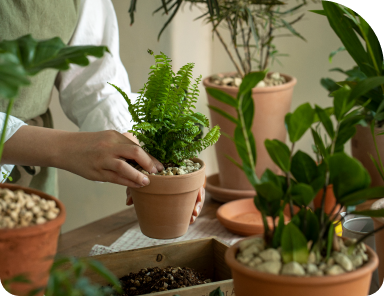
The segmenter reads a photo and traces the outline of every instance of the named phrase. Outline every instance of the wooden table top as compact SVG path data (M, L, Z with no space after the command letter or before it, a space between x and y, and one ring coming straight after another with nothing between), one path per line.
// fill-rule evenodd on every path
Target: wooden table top
M58 255L68 256L83 257L88 256L88 255L92 247L96 244L107 246L111 245L114 242L128 230L135 225L137 221L137 217L133 206L127 209L102 219L96 221L79 228L73 230L60 235L58 245ZM207 192L206 198L200 217L212 218L216 218L216 211L220 206L221 204L211 199Z
M129 229L134 226L137 221L137 217L133 206L122 211L84 226L60 235L58 246L58 255L68 256L83 257L88 256L88 255L92 247L96 244L107 246L111 245L114 242ZM217 210L222 204L211 199L207 192L205 203L201 213L199 217L215 218ZM375 200L369 201L357 207L358 210L368 209Z

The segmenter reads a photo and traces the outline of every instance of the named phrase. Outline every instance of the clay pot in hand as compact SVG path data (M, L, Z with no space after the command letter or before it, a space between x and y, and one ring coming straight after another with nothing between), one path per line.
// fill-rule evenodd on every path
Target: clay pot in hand
M8 184L1 184L0 188L7 188L12 191L21 190L29 194L35 194L47 200L54 200L60 211L59 215L54 219L43 224L11 229L0 229L0 279L3 280L11 279L18 275L23 274L32 284L18 283L11 284L11 290L13 294L21 296L26 295L33 289L42 288L46 287L49 277L49 271L57 251L57 244L61 226L65 220L66 212L63 204L57 199L43 192L34 189ZM44 295L43 291L37 295Z
M192 160L201 164L201 168L197 171L188 174L168 176L158 175L149 175L150 185L140 188L130 188L141 231L145 235L151 238L162 239L168 239L180 237L187 232L192 214L198 194L199 189L203 186L205 178L205 163L201 160L197 158Z
M267 87L258 87L253 89L252 94L254 100L255 110L254 118L252 128L252 132L255 138L257 153L257 158L256 173L259 177L268 168L276 172L277 168L269 156L264 145L265 139L277 139L283 142L286 140L286 131L284 121L285 116L290 110L293 88L297 81L296 78L286 75L281 74L288 82L282 85ZM220 186L223 188L241 190L253 190L252 186L243 172L225 156L228 155L235 159L238 163L242 163L234 143L226 137L221 137L215 145L219 169L219 176ZM234 136L235 124L214 111L210 110L211 120L212 126L219 125L223 134L225 133L232 137ZM236 98L238 91L238 87L224 86L215 84L210 82L210 78L206 78L203 82L204 86L221 90ZM208 100L210 105L217 107L233 116L237 118L236 109L213 98L208 93ZM235 73L226 73L228 75Z
M359 160L368 171L371 178L371 187L380 186L384 186L384 182L381 177L374 164L370 157L371 154L376 160L379 163L372 135L369 127L364 127L360 125L356 125L356 133L351 141L351 152L353 157ZM384 158L384 135L376 136L377 145L382 161ZM375 128L375 134L377 134L384 131L384 128Z
M323 276L299 277L269 274L257 271L246 266L237 261L236 256L238 252L239 242L226 250L225 259L227 265L231 268L235 292L236 296L249 296L252 291L258 291L254 293L260 296L279 296L283 295L290 296L338 296L342 295L355 296L363 296L368 295L372 274L378 264L378 260L377 256L371 248L367 247L369 261L355 271L350 272L334 276Z

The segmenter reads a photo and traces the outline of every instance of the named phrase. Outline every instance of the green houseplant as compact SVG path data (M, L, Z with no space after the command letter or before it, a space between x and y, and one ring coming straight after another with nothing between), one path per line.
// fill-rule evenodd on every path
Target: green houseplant
M169 15L163 27L160 31L159 37L178 12L179 14L184 3L203 10L199 18L204 20L212 29L213 37L218 38L237 72L223 73L202 80L205 87L215 88L225 91L232 96L236 96L242 77L253 70L264 70L272 65L279 57L283 56L275 46L275 41L281 36L292 36L304 39L293 27L304 17L301 12L307 3L307 0L298 1L288 6L287 2L275 0L230 1L208 0L191 0L185 1L174 0L170 1L162 1L155 13L163 12ZM257 139L256 143L261 143L268 137L277 138L285 142L284 116L290 109L291 99L296 79L290 76L270 73L262 84L270 86L253 88L257 121L253 128L253 133ZM239 198L248 197L254 195L254 190L242 171L232 164L224 155L229 155L239 161L234 145L227 137L221 137L215 147L219 169L219 173L207 178L207 189L215 199L224 202ZM277 171L277 168L269 157L263 145L257 144L261 160L257 165L257 170L260 174L267 168ZM233 123L222 117L210 112L212 125L218 124L225 134L232 135L235 127ZM218 108L234 115L235 111L232 106L223 105L213 99L208 92L208 103L214 108ZM136 0L132 0L130 8L131 24L133 23L136 9L139 4ZM228 34L230 42L225 41L224 34Z
M153 238L172 238L181 236L187 231L191 215L199 188L203 185L205 165L202 160L195 158L199 152L216 142L220 135L219 126L215 126L201 139L195 137L202 132L196 123L209 127L209 121L203 114L193 111L199 94L198 85L202 77L198 77L192 84L192 71L194 64L190 63L182 67L177 73L173 72L170 59L162 53L154 56L156 64L151 66L148 81L140 91L140 98L134 104L123 91L113 85L127 101L129 110L135 123L131 131L142 143L142 148L163 163L164 167L168 167L166 171L159 173L166 176L149 175L150 185L142 188L131 188L131 191L141 230L146 235ZM189 174L183 174L194 165ZM147 51L153 55L153 51ZM194 163L189 160L193 159Z
M85 46L67 47L60 38L38 41L33 39L29 34L14 40L4 40L0 42L0 98L8 101L6 114L2 130L0 142L0 160L3 151L5 135L5 129L20 87L30 84L29 76L34 75L45 69L52 68L60 70L67 70L70 64L85 66L89 63L87 56L101 57L108 49L103 46ZM4 280L20 274L27 276L35 288L45 286L48 280L49 269L52 264L57 247L57 241L60 231L60 227L65 221L65 209L62 203L53 197L39 191L14 185L1 184L1 189L7 188L12 191L22 190L28 194L35 194L46 200L53 200L61 211L56 218L44 224L8 229L0 228L0 278ZM31 288L19 283L13 283L12 288L18 295ZM3 206L0 215L0 219L7 209Z
M329 78L322 79L322 85L331 92L338 89L343 85L348 84L359 96L355 106L364 106L360 113L365 116L357 128L357 131L352 140L352 155L360 160L368 170L372 179L372 185L384 185L383 181L375 167L375 163L371 161L370 155L376 155L373 138L370 137L369 126L373 125L376 134L383 131L382 127L384 118L384 80L383 55L381 47L376 35L367 22L359 15L350 9L339 4L323 1L323 10L314 12L326 16L330 25L342 42L343 46L331 53L330 60L338 51L347 51L357 65L351 69L346 71L337 67L330 70L346 74L346 80L337 82ZM359 95L360 90L366 87L369 87L369 91ZM380 143L379 148L383 143L381 138L377 139ZM380 148L381 157L384 151ZM375 162L380 160L376 157Z
M257 193L254 199L255 205L260 212L264 222L264 237L242 242L230 248L226 255L226 260L233 272L236 295L246 295L247 291L258 288L269 295L280 295L284 293L290 295L325 295L339 295L341 291L350 295L364 295L368 292L371 274L377 265L377 257L371 250L363 256L369 261L363 265L355 260L359 249L364 248L359 242L343 241L334 236L334 223L339 221L338 213L328 215L324 211L324 203L318 209L310 209L309 205L319 191L332 184L338 207L353 206L370 199L377 198L384 195L384 187L371 187L369 174L359 161L345 154L344 145L352 137L357 123L362 119L361 110L354 110L355 103L360 98L347 84L333 93L333 116L337 126L332 123L330 113L316 105L314 109L307 103L300 106L293 112L285 115L285 122L291 143L291 147L276 139L265 141L266 150L284 174L279 175L267 169L259 179L253 167L258 158L254 137L250 128L254 115L251 94L252 88L265 77L265 72L255 72L245 76L237 98L232 98L223 92L216 92L215 98L226 104L230 104L237 109L237 117L220 112L236 124L236 128L233 139L241 159L240 164L234 161L245 173ZM316 161L309 155L301 151L294 152L295 143L309 130L312 134L317 157ZM374 217L384 217L384 210L356 211L352 213ZM286 205L290 208L291 220L288 224L284 225L283 212ZM252 255L253 264L252 268L243 264L250 263L244 257L247 252ZM304 281L290 277L306 274L312 276ZM273 222L271 229L267 222L267 217L271 217ZM260 252L265 249L270 258ZM362 92L369 92L369 87L365 87ZM323 138L320 127L326 134ZM329 275L338 275L333 280ZM257 248L246 251L247 247ZM258 253L262 258L256 259ZM264 272L275 273L271 275ZM322 197L324 201L325 192Z

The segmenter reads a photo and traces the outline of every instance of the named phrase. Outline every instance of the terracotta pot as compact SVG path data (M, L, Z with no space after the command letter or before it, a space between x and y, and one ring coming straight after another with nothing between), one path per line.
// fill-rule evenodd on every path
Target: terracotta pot
M331 214L332 210L334 207L336 203L336 199L333 190L333 185L331 184L330 186L329 184L326 190L325 201L325 207L324 209L326 214ZM313 201L314 203L314 209L321 208L322 196L324 191L322 188L318 193ZM333 213L337 213L339 209L339 207L337 207L334 211Z
M376 251L379 258L379 265L378 269L379 277L379 282L380 286L383 282L384 278L384 230L382 230L375 233L375 237ZM376 229L384 226L384 218L372 218L374 222L374 228ZM371 208L375 210L384 208L384 199L380 199L373 204Z
M293 88L297 81L296 78L282 74L288 82L283 85L269 87L253 88L253 96L255 107L255 112L252 130L256 142L257 152L257 157L256 174L260 177L267 167L276 172L278 172L277 167L270 158L264 145L265 139L278 139L285 143L286 135L286 131L284 123L285 116L290 110ZM252 186L241 169L234 165L231 161L227 159L226 155L230 156L240 163L242 162L238 154L235 145L231 140L223 136L218 141L215 146L219 169L219 178L221 187L230 189L245 190L253 190ZM217 124L220 126L222 132L234 136L235 124L225 118L214 111L210 110L211 122L213 126ZM204 86L219 89L236 98L238 91L238 87L223 86L217 85L210 82L209 77L203 80ZM221 109L237 118L236 109L220 102L208 95L209 104ZM229 75L234 73L225 73Z
M355 271L335 276L311 277L300 277L277 275L259 272L245 266L237 261L235 257L238 251L239 242L227 249L225 256L225 261L232 271L235 292L236 296L246 296L250 295L250 291L257 291L257 295L262 296L282 296L280 295L295 296L364 296L368 295L368 293L371 281L372 273L378 264L378 258L371 248L367 247L369 257L369 261L360 268Z
M180 237L187 232L199 189L203 186L205 178L205 163L196 157L193 161L198 162L203 166L197 171L189 174L169 176L149 175L150 185L138 189L131 188L131 192L140 227L143 234L149 237L159 239L168 239Z
M359 160L368 171L370 175L372 180L371 185L372 187L377 186L384 186L384 181L383 181L374 164L370 158L371 154L378 162L377 154L374 146L374 142L371 134L370 127L364 127L360 125L356 125L356 133L351 141L351 150L353 157ZM376 136L377 145L379 150L380 155L382 160L384 160L384 136ZM384 128L375 128L375 134L377 134L384 131Z
M0 184L0 188L7 188L13 191L18 190L22 190L29 194L35 194L47 200L54 200L60 212L57 218L41 225L37 225L13 229L0 229L0 280L10 279L17 275L24 274L31 282L31 284L13 284L11 287L12 293L20 296L25 295L33 289L44 287L46 286L49 278L49 271L56 253L59 234L61 225L64 223L66 214L64 206L59 200L43 192L34 189L8 184ZM37 295L43 295L43 291L41 293Z

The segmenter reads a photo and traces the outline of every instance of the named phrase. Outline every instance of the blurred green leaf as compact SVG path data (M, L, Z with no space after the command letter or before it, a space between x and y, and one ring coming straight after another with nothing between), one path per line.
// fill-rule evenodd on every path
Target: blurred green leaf
M316 178L318 171L318 169L316 163L309 155L305 153L300 150L298 150L294 155L292 158L291 167L291 172L292 174L298 182L303 183L309 184L311 182Z
M309 103L304 103L297 108L293 113L288 113L285 117L285 122L288 132L290 140L293 143L297 142L311 126L313 122L314 116L314 111L311 107Z
M300 183L292 185L291 196L293 201L299 206L308 206L314 198L316 194L311 186L304 183Z
M278 224L275 231L273 238L272 244L273 248L277 248L280 247L281 243L282 235L285 225L285 219L283 210L280 210L279 215L279 219Z
M352 211L351 214L361 215L370 217L374 217L378 218L380 217L384 217L384 209L380 209L376 210L370 210L356 211Z
M360 190L355 191L343 197L339 200L339 202L346 206L353 206L361 202L362 201L373 199L382 198L384 195L384 188L382 187L370 187L372 188L368 188Z
M234 98L225 92L221 90L214 88L207 87L206 89L207 93L215 99L226 104L231 106L235 108L237 108L238 104L238 101Z
M364 95L373 89L381 85L384 85L384 76L379 76L377 77L371 77L367 78L364 80L357 83L357 84L352 90L350 94L350 98L349 99L350 101L355 100Z
M331 94L334 98L333 105L334 103L334 109L335 115L338 120L341 120L344 115L348 112L354 107L355 101L352 97L350 97L351 92L351 88L349 86L345 85L339 89Z
M239 88L239 91L237 96L238 100L240 96L244 95L248 92L252 91L253 88L261 81L265 78L266 72L267 71L260 71L258 72L252 72L246 75L245 75Z
M291 222L286 225L283 230L282 237L281 245L282 249L282 255L284 263L288 263L294 261L301 264L306 264L308 259L307 241L305 237L301 231Z
M369 174L359 161L349 156L344 153L336 153L330 156L328 161L329 165L330 179L330 184L333 184L333 190L337 201L341 202L343 198L355 192L368 188L371 182Z
M327 158L329 154L324 144L322 139L318 133L317 131L312 128L311 127L311 131L315 144L315 146L321 155L326 159Z
M219 286L218 288L217 288L211 292L210 292L209 296L225 296L225 295L221 290Z
M276 139L272 140L266 139L264 143L269 155L274 162L276 164L285 172L289 172L290 170L290 151L287 145L284 143Z
M326 258L328 260L331 254L333 243L334 235L335 231L335 227L333 223L331 221L328 231L327 245L327 249Z
M346 50L344 46L339 47L337 50L331 52L329 56L329 62L331 63L334 56L338 53Z
M236 124L238 124L238 120L231 115L226 112L222 110L217 107L210 105L207 106L212 110L216 112L227 119Z
M333 139L335 134L332 122L330 118L330 117L326 111L317 105L315 105L315 110L318 116L324 127L331 139Z
M321 85L331 93L339 89L340 87L335 81L329 78L322 78L321 81Z

